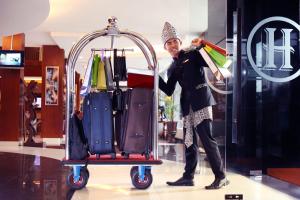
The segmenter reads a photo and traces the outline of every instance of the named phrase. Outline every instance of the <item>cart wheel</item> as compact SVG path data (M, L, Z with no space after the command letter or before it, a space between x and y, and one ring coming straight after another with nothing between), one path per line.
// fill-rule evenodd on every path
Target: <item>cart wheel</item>
M138 172L138 166L133 166L130 171L130 177L132 177L135 172ZM144 170L148 172L146 173L151 173L151 168L147 168Z
M88 178L90 177L90 174L88 169L86 168L88 167L83 167L82 166L81 171L85 171L83 172L86 173Z
M129 153L124 153L124 157L125 159L129 159Z
M140 180L139 178L139 174L138 171L133 172L133 175L131 176L132 184L138 189L146 189L152 184L153 178L150 170L145 170L144 180Z
M133 166L130 171L130 177L132 177L135 172L138 172L138 166Z
M151 154L147 153L145 155L146 160L149 160L150 159L150 155Z
M116 159L116 153L112 153L111 156L112 159Z
M69 174L66 181L68 186L73 189L79 190L80 189L81 189L86 186L87 183L89 178L89 174L88 170L83 168L85 170L81 170L80 173L80 177L78 181L76 183L74 179L74 175L73 171L69 173Z

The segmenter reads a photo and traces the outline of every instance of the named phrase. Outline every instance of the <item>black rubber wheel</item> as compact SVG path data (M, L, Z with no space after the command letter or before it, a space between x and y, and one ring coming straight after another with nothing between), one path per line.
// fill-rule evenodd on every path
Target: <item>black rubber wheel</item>
M135 172L138 172L138 166L133 166L130 171L130 177L132 177Z
M82 166L81 171L86 171L83 173L86 173L89 179L90 175L89 170L88 171L87 167L83 167Z
M138 172L138 166L133 166L130 171L130 177L132 177L133 176L133 173ZM151 169L150 168L146 168L145 171L147 171L147 173L151 173ZM146 173L146 172L145 173Z
M116 153L112 153L111 156L112 159L116 159Z
M131 175L132 184L136 187L134 188L141 189L147 189L152 184L153 178L151 173L150 170L145 170L145 174L144 179L142 182L139 178L138 170L137 172L133 172L132 177Z
M80 171L80 177L78 181L76 183L74 180L74 175L73 171L69 173L69 174L66 181L67 185L72 189L78 190L84 188L86 185L88 181L89 177L89 173L87 169L82 168Z
M151 154L147 153L145 155L146 160L149 160L150 159L150 155Z
M129 153L124 153L124 157L125 159L129 159Z
M89 171L86 166L83 167L82 166L80 170L85 172L82 173L86 173L89 179L90 175ZM72 173L73 171L72 167L69 173Z

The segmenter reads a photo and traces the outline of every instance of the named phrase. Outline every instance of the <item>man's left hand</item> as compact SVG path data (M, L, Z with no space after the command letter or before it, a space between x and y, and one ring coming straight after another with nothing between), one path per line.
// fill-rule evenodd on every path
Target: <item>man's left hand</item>
M196 38L192 40L192 45L197 47L201 45L202 41L202 39L200 38Z

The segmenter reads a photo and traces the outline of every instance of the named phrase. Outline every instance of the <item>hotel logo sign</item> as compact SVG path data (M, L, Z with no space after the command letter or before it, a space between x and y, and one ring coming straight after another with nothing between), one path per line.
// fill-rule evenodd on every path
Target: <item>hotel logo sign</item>
M252 30L249 35L247 42L247 53L248 59L251 65L256 72L262 77L270 81L277 82L287 82L292 80L296 78L300 75L300 68L294 73L294 67L291 63L291 56L295 56L295 49L291 45L291 33L295 30L298 36L300 31L300 26L295 22L287 18L283 17L271 17L263 20L258 23ZM271 71L287 72L289 73L283 73L288 76L280 77L276 77L269 75L274 73L267 73ZM258 37L254 34L259 34L260 32L259 38L261 38L261 41L253 44L253 39ZM254 56L252 54L252 45L256 45L254 47L256 55ZM280 28L274 28L274 22L280 24ZM282 27L282 24L286 25L286 27ZM253 58L255 57L255 62Z

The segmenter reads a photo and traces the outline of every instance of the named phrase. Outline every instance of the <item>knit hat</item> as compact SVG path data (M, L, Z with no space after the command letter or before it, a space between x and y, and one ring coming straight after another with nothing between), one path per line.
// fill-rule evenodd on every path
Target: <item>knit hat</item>
M162 41L164 45L165 45L168 40L174 38L178 39L181 43L181 40L179 36L179 35L176 30L169 22L165 22L164 27L162 33Z

